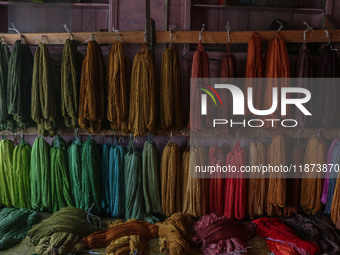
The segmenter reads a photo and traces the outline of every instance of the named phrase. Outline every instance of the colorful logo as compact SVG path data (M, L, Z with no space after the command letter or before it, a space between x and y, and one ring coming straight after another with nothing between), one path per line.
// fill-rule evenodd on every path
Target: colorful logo
M223 105L221 99L219 95L215 89L211 86L207 84L204 84L200 82L197 82L207 88L205 88L199 87L199 89L203 91L209 95L212 99L216 107L217 105L217 103L215 98L211 92L206 89L209 89L215 94L219 101L222 107Z

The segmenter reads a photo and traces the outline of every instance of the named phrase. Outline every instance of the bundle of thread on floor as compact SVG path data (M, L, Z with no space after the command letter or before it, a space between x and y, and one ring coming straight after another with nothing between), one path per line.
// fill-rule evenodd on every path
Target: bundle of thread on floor
M21 242L25 237L27 233L31 228L35 224L39 222L40 218L39 214L32 210L22 208L18 209L14 208L3 208L0 213L0 251L11 247Z

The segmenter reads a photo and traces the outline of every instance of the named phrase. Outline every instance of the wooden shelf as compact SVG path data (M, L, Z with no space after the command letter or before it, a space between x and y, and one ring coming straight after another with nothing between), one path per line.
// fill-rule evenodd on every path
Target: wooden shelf
M46 44L57 45L63 45L70 36L68 33L28 33L23 35L27 44L32 45L39 45L42 40L36 39L44 35L46 39ZM73 33L75 40L82 44L94 34L95 40L100 44L108 44L112 43L118 39L118 33L110 32L81 32L77 33ZM199 31L175 31L173 34L171 43L183 43L187 44L191 43L195 44L198 43ZM211 31L206 31L202 33L202 43L207 44L226 44L227 40L227 33L222 31L215 32ZM119 31L121 42L126 43L144 43L144 31ZM280 35L283 40L288 43L303 43L303 30L286 30L280 32ZM247 44L253 32L254 31L232 31L230 34L230 42L234 44ZM306 33L306 42L327 42L328 40L323 30L314 30L316 31ZM169 31L156 31L156 43L169 43ZM5 43L12 44L21 37L17 34L7 34L7 33L0 34ZM276 31L257 31L263 41L267 41L271 39L276 35ZM331 30L329 31L332 35L333 42L340 42L340 30Z
M229 6L221 5L216 5L196 4L192 4L192 7L195 8L218 9L227 10L251 11L268 12L289 12L305 14L320 14L324 13L324 9L312 8L292 8L276 7L272 7L252 6L239 6L227 5Z
M295 128L287 128L283 130L274 130L272 129L268 130L253 128L241 128L236 132L232 133L223 135L219 135L219 137L232 138L272 138L275 134L279 133L286 137L293 138L297 138L298 130ZM340 136L340 129L327 129L305 128L300 133L300 139L309 139L313 134L317 134L319 133L322 138L327 139L332 139ZM121 134L118 132L111 130L102 130L101 132L91 134L94 136L111 136L115 135L130 136L130 134ZM172 137L190 137L191 133L190 130L185 128L186 129L176 130L172 131ZM38 135L38 131L37 127L32 127L22 131L23 136L34 136ZM171 136L171 131L167 130L157 130L151 134L154 136ZM216 132L213 130L207 130L198 135L208 138L212 138L216 137ZM62 135L75 135L74 129L59 129L57 134ZM10 136L14 136L22 134L19 131L15 133L8 131L1 131L0 135ZM86 136L90 133L86 130L79 130L76 135ZM147 133L141 136L144 137L150 135Z

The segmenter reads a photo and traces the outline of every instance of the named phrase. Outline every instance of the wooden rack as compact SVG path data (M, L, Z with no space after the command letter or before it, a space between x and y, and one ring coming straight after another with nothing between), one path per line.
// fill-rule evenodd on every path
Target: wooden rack
M93 34L96 41L100 44L109 44L117 40L119 34L121 42L126 43L144 43L144 31L123 31L121 32L86 32L72 33L74 39L81 43L91 38ZM66 33L25 33L23 36L27 44L32 45L37 45L42 42L44 36L45 44L57 45L61 45L65 43L66 39L70 38L70 34ZM191 43L198 43L199 31L173 31L171 43L182 43L186 44ZM202 34L202 43L207 44L226 44L227 40L227 32L221 31L216 32L210 31L204 31ZM288 43L303 43L303 30L286 30L279 33L283 40ZM251 36L254 31L232 31L230 34L230 43L237 44L247 44ZM324 29L306 32L306 42L328 42ZM156 43L169 43L170 35L169 31L156 31ZM12 44L21 37L19 34L12 34L2 33L0 36L5 43ZM276 35L276 31L259 31L257 32L264 41L268 41ZM332 42L340 42L340 30L329 30L329 32L332 36Z

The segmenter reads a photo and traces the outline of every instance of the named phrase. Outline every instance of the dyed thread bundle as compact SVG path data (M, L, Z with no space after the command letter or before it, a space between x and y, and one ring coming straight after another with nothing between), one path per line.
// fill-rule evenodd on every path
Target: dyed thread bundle
M64 118L64 123L66 127L71 127L75 128L77 125L79 101L79 91L81 72L82 62L83 58L81 54L77 50L77 42L71 39L67 39L64 45L62 57L61 70L61 111Z
M11 56L9 60L8 71L8 75L7 106L8 114L14 119L16 127L22 129L29 127L32 123L31 112L31 102L32 84L33 62L34 62L32 53L28 45L24 44L21 40L17 40L14 45L12 51Z
M161 175L161 191L162 213L166 215L166 216L170 216L175 213L181 211L182 205L182 191L181 187L182 183L181 176L181 161L179 148L176 143L170 142L165 147L162 152L160 169Z
M24 239L29 229L41 219L38 213L34 211L22 208L18 209L10 208L3 208L0 213L0 251L14 246Z
M86 247L91 248L100 248L108 246L112 242L124 236L139 235L144 238L149 239L158 237L158 226L144 221L140 221L136 220L137 221L125 222L127 223L117 225L105 230L95 232L90 235L83 238L82 242Z
M112 46L109 54L108 65L107 81L108 85L108 98L107 119L110 121L112 129L119 130L127 131L129 109L128 108L129 83L126 78L127 71L125 67L126 66L123 49L123 44L119 41L115 41Z
M340 235L331 220L326 216L319 213L315 215L311 216L297 215L292 218L287 218L283 219L283 220L287 226L297 233L299 237L307 241L313 242L317 244L321 250L321 254L332 254L334 255L340 253Z
M82 173L81 190L83 198L80 208L86 210L93 207L93 211L91 212L98 213L101 211L101 178L101 150L100 145L95 142L91 136L83 143L82 156L81 160L82 164Z
M199 217L207 213L208 209L208 180L201 178L196 178L195 173L195 166L203 166L207 164L207 158L208 154L204 147L197 147L183 153L183 159L182 163L183 167L183 195L182 212L195 217ZM189 158L189 165L188 162L188 156Z
M75 253L81 251L85 248L79 240L85 236L97 231L96 222L92 224L87 221L94 219L88 218L88 214L83 210L71 207L67 207L55 213L49 218L34 226L27 234L32 244L36 246L36 254L52 254L56 252L61 255L65 255L69 253Z
M51 207L51 197L50 174L50 147L48 143L40 136L38 136L35 141L32 148L31 161L30 181L31 191L31 203L32 209L36 210L45 211L50 211Z
M300 50L299 51L297 58L296 68L296 72L295 76L298 78L308 78L313 77L312 66L312 62L310 52L308 48L306 43L304 42ZM310 125L311 120L305 116L302 112L296 109L295 112L295 118L299 124L300 127L303 128L307 125ZM312 80L299 79L298 81L298 85L299 87L307 89L311 91L312 90L311 81ZM311 109L311 103L309 102L305 104L305 105L307 109ZM300 95L297 96L300 97Z
M340 204L340 175L338 175L336 181L331 207L331 217L335 225L336 224L337 224L337 228L339 223L340 217L340 208L339 210ZM338 157L337 162L339 162L339 158Z
M261 109L270 109L272 105L273 98L272 93L273 87L279 87L277 88L285 87L289 87L288 79L286 79L290 77L289 68L289 61L287 48L285 42L281 38L279 34L275 34L277 35L269 41L267 48L265 62L265 78L269 78L265 87L264 98L263 104ZM266 118L271 118L276 119L280 116L278 110L269 116L266 116ZM270 128L271 124L268 122L263 126L266 128ZM287 112L287 116L290 116L290 110L288 107ZM279 81L274 79L269 79L272 78L283 78ZM277 124L274 123L272 127L277 128ZM261 96L257 98L263 98Z
M9 140L5 139L0 141L0 153L1 157L0 164L0 181L1 185L0 192L0 204L9 207L15 205L15 196L16 192L15 187L16 187L15 182L15 174L13 170L13 153L14 147L13 143Z
M10 52L7 46L2 43L1 42L0 49L0 101L0 129L4 131L7 127L7 121L8 117L7 108L7 97L8 83L7 79L8 71L8 64L10 57Z
M52 212L55 212L65 207L69 207L74 205L70 183L69 179L69 175L67 157L67 150L65 141L58 135L53 142L51 148L51 190Z
M325 177L323 185L323 190L322 194L321 201L323 204L326 204L328 199L328 189L329 185L330 165L328 164L331 164L334 150L335 146L339 143L340 139L339 138L335 138L332 142L328 150L327 157L327 163L328 167L327 168L327 172L325 173Z
M336 203L334 199L334 193L336 186L338 174L334 171L331 171L331 169L327 169L330 170L328 174L328 181L327 196L327 200L325 204L325 210L324 212L329 215L331 212L331 207L333 202L335 202ZM335 143L332 152L330 165L331 164L335 165L340 163L340 145L339 141ZM328 156L327 154L327 160L328 158L329 154ZM324 182L324 187L325 183L326 179Z
M224 178L221 178L220 174L215 173L215 178L210 178L209 183L209 211L211 212L215 212L220 215L223 215L224 209L224 188L225 182ZM212 166L218 165L223 166L225 162L225 157L223 153L222 148L215 145L214 145L210 147L209 152L209 165Z
M279 255L308 254L319 254L320 250L316 243L312 242L305 241L296 236L296 234L287 226L283 222L283 221L277 218L271 218L263 217L253 221L256 225L256 232L260 237L265 238L268 245L269 249Z
M31 109L32 110L31 117L38 124L39 133L44 136L48 135L52 137L56 134L56 126L59 119L60 107L60 80L56 64L50 56L46 44L40 44L36 51L34 59L33 71L32 86Z
M105 103L106 101L104 97L105 91L105 75L104 62L102 53L100 45L95 41L93 40L88 42L87 53L84 59L82 67L82 71L80 87L79 102L79 110L78 123L81 128L87 128L90 132L96 132L100 131L104 119L105 109Z
M224 208L224 214L227 218L232 219L234 218L239 220L244 218L246 213L247 197L247 181L244 177L243 173L237 172L238 173L227 173L227 178L225 179ZM245 151L241 147L238 140L233 149L227 154L226 161L226 165L235 166L238 172L239 171L241 167L247 165Z
M287 178L286 182L287 188L287 193L286 204L283 210L283 215L287 217L290 217L298 213L298 211L300 207L300 201L301 179L299 175L299 174L298 174L293 178ZM294 148L293 153L293 164L297 166L303 165L304 157L304 148L303 146L299 141Z
M339 127L339 122L337 117L337 112L340 106L337 96L340 92L337 81L333 81L335 82L329 83L325 86L320 86L319 83L313 85L313 95L317 95L312 99L312 108L313 114L312 118L314 127L318 128L322 128ZM324 46L321 56L319 67L318 77L323 78L333 78L340 77L340 68L339 59L336 51L333 44L328 44Z
M130 143L127 149L126 153L124 157L124 173L125 195L125 219L142 219L144 215L143 191L142 182L142 160L140 152L135 151L134 147L132 143Z
M82 190L82 144L79 138L80 137L75 137L72 143L68 148L67 152L68 164L70 180L70 184L71 188L72 196L74 199L74 203L75 207L80 208L81 208L82 204L84 204L84 197L82 192L78 192Z
M146 141L144 145L142 156L142 175L143 183L142 181L144 199L145 203L145 210L146 214L162 214L162 208L160 196L160 191L159 162L157 148L155 143L153 142Z
M256 109L261 109L262 103L260 99L264 92L265 88L261 82L256 82L256 78L264 78L264 61L263 56L262 45L260 37L258 33L254 32L249 40L248 45L247 56L246 71L245 76L249 82L246 82L244 88L244 94L247 98L248 87L253 87L254 94L253 99L254 105ZM246 107L247 111L246 116L250 115L249 109ZM250 78L254 78L251 81Z
M192 68L191 73L191 78L210 78L209 59L207 52L205 51L201 41L200 41L195 52L193 56ZM200 96L199 89L191 88L190 101L191 106L190 109L190 113L188 127L193 131L198 131L202 129L202 124L200 112L198 109L200 109Z
M304 173L307 178L303 178L301 182L301 189L300 204L304 210L308 214L314 214L321 210L321 200L323 179L323 175L320 173L313 172L315 173ZM322 164L326 163L326 156L327 150L326 143L315 135L310 138L305 151L304 162L305 165L312 164ZM312 165L308 166L312 168Z
M251 173L248 183L248 214L252 219L255 216L261 216L264 214L266 206L267 187L266 182L268 181L264 178L258 178L257 174ZM258 166L266 164L266 149L262 142L258 142L252 141L249 148L249 153L248 166Z
M189 230L192 230L193 220L190 216L180 213L175 213L165 220L164 222L155 224L159 227L158 233L159 237L160 252L162 253L176 255L188 255L192 254L192 250L190 244L190 239L191 234Z
M16 188L16 196L14 206L20 208L26 208L31 209L31 201L30 178L30 174L31 152L31 146L23 140L15 147L13 155L13 167L14 177Z
M267 195L266 204L267 202L266 208L267 214L270 216L276 215L281 216L282 212L281 210L286 204L287 191L286 184L285 173L279 172L269 172L269 177ZM272 142L269 146L267 156L267 163L273 166L287 165L287 160L285 143L283 135L274 135Z
M179 57L176 49L172 46L165 50L162 57L161 72L160 95L160 126L165 129L174 128L178 128L182 127L181 90L181 83L180 68Z
M152 132L154 130L156 122L155 81L155 70L153 57L147 48L145 44L139 53L138 52L134 59L131 78L130 100L129 119L129 129L133 132L135 136L139 136L144 134L148 131Z
M140 254L143 254L145 249L147 245L146 239L145 239L140 235L131 235L129 236L125 236L118 238L113 241L106 247L105 252L106 255L125 254L132 254L136 252ZM113 222L108 222L107 224L109 228L123 224L124 224L124 220L117 220ZM134 220L129 220L126 222L132 222L136 220Z
M204 255L232 254L245 254L246 252L245 242L253 237L255 233L255 229L253 223L244 223L228 219L226 216L220 216L214 213L212 213L203 216L197 221L193 227L194 231L194 235L192 239L194 243L198 244L202 244L202 251Z

